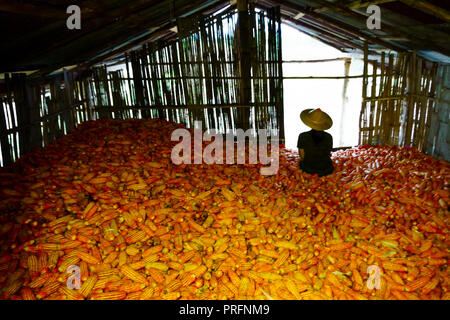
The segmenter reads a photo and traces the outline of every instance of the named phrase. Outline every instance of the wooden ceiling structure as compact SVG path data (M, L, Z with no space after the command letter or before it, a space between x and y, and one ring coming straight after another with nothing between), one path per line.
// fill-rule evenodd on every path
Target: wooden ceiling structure
M195 15L208 15L230 5L230 1L215 0L52 0L0 0L0 29L2 33L0 48L1 55L0 72L13 72L37 70L39 75L46 74L65 66L78 65L87 66L110 59L156 39L170 40L177 37L175 27L179 18ZM375 0L371 1L357 0L338 1L334 0L252 0L258 8L280 6L283 21L303 32L344 52L357 52L363 49L364 41L368 41L370 51L390 49L399 52L413 50L423 57L433 61L450 62L450 3L446 0ZM373 3L381 7L381 30L369 30L366 25L368 15L366 8ZM81 30L69 30L66 26L66 20L69 16L66 11L69 5L78 5L81 9Z

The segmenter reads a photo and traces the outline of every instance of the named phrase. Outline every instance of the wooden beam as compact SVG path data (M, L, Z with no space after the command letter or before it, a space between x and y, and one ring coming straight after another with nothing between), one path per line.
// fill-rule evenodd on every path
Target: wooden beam
M67 18L66 9L68 7L57 7L42 3L38 3L20 2L12 0L7 1L0 1L0 12L2 12L32 16L42 17L44 18L65 19Z
M417 49L424 49L436 51L444 54L450 56L450 49L439 46L429 40L425 39L418 39L417 34L409 31L407 27L402 27L398 26L386 25L385 22L383 28L383 18L382 20L382 30L388 32L392 35L401 37L402 36L410 40L410 42L422 48ZM331 9L344 15L353 18L358 21L362 24L365 24L367 20L367 16L366 15L349 9L344 5L339 2L333 3L328 2L324 0L314 0L319 4L330 7Z
M351 2L348 4L346 4L346 7L352 10L358 9L361 8L365 8L371 5L378 5L382 4L397 1L395 0L376 0L370 1L359 0Z
M428 1L416 0L399 0L409 6L428 14L448 22L450 21L450 12L443 8L437 6L433 4Z
M153 5L145 7L143 10L136 10L139 12L130 15L121 21L117 21L108 19L109 23L101 25L102 22L98 22L100 26L89 32L84 32L81 36L75 37L66 41L61 41L57 47L52 46L52 48L47 50L43 50L38 54L32 54L26 59L20 59L24 62L43 55L47 56L52 55L59 56L66 55L68 52L70 55L67 59L55 60L55 64L45 68L45 72L50 72L56 68L69 64L78 64L108 49L128 40L133 40L133 35L138 39L140 35L149 36L142 31L162 24L169 18L165 15L161 15L155 19L149 19L149 15L155 10L155 3L161 6L161 2L155 0L150 2L144 1ZM185 14L205 1L200 0L195 0L181 7L179 7L173 12L174 18L180 15ZM98 46L91 46L86 51L86 43L99 43L100 40L105 42ZM122 11L116 8L118 14ZM140 3L144 0L139 0Z
M405 50L401 47L388 43L368 34L361 32L360 29L351 25L347 24L335 19L313 11L307 8L291 2L286 0L277 0L277 2L284 6L295 10L304 14L312 17L317 20L335 27L339 29L353 34L358 37L365 39L371 43L377 44L386 48L394 50L398 52L404 51Z

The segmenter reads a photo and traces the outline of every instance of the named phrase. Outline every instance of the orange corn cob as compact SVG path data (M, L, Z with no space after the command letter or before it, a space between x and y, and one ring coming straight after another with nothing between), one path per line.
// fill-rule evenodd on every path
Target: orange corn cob
M108 292L98 293L93 293L92 295L92 299L99 300L121 300L125 299L126 295L126 293L125 292L117 291L112 291Z
M134 270L128 265L122 265L124 266L120 267L120 270L122 273L123 274L130 279L139 283L148 284L148 282L146 278L140 273Z
M145 261L145 263L150 263L157 262L160 258L158 254L152 254L154 255L146 256L143 261Z
M36 298L32 290L28 287L25 287L21 289L20 293L23 300L35 300Z
M434 290L439 283L439 278L438 276L434 276L422 289L422 293L426 295L430 293L433 289Z
M153 297L153 295L155 291L153 287L148 287L144 289L140 297L140 300L147 300Z
M143 252L142 253L142 257L144 258L155 254L159 252L163 249L162 245L157 245L148 249Z
M179 259L180 264L181 263L185 263L187 262L195 256L197 252L196 250L190 250L192 251L188 251L182 255Z
M186 287L193 283L196 279L195 275L191 272L188 272L184 274L181 280L181 283L183 287Z
M108 256L102 261L105 263L111 263L117 259L119 255L119 252L117 251L112 251L112 252L108 254Z
M383 262L382 265L384 269L394 271L399 271L404 272L408 271L408 268L402 265L389 262Z
M10 284L3 289L3 293L6 297L10 297L20 290L23 284L23 281L19 279L18 279L16 280L15 280Z
M407 284L407 289L410 291L415 291L423 287L428 283L430 282L431 277L429 276L423 276Z
M77 249L75 256L79 258L89 264L97 264L101 261L92 255L84 251L78 251Z
M142 291L138 291L134 292L128 293L125 299L126 300L140 300L141 294L142 296Z
M36 298L39 299L43 299L57 291L61 284L57 281L53 281L49 283L46 283L44 287L36 294Z
M80 289L80 294L85 297L88 297L92 291L98 279L97 275L93 275L89 277L88 278L86 281L84 281Z
M31 275L33 275L39 272L40 268L39 267L38 259L36 256L32 255L30 255L27 260L28 268Z
M205 232L205 228L204 228L200 225L194 221L193 220L189 220L188 223L191 228L196 231L200 233L204 233Z
M151 268L147 269L147 271L148 273L154 281L158 283L163 283L165 279L161 271Z
M239 287L241 281L238 275L233 270L229 269L227 273L229 278L235 287Z
M142 291L145 287L147 285L140 283L124 283L126 284L121 284L118 288L119 291L123 291L127 293L137 292L138 291Z

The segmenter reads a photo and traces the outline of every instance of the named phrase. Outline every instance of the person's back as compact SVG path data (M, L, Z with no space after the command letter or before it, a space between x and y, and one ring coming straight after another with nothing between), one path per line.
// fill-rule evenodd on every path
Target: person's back
M297 146L299 149L303 149L304 157L300 163L300 168L304 171L311 174L317 174L321 176L329 174L333 172L333 164L330 155L333 143L332 137L329 133L322 131L317 131L313 129L313 130L299 134Z
M299 167L304 171L311 174L317 174L321 176L327 175L332 173L334 169L330 154L332 150L333 142L332 137L329 133L322 131L329 129L332 125L332 119L324 112L320 109L306 109L301 113L300 117L303 122L313 130L301 133L298 138L297 146L299 150L300 158Z

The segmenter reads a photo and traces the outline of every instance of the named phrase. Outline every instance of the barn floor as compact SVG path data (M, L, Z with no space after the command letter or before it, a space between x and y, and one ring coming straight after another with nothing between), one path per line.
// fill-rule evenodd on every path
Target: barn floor
M450 164L427 156L414 149L383 147L360 147L334 153L335 174L321 178L302 173L297 168L297 155L280 149L280 169L276 175L260 176L260 165L175 165L171 163L171 132L182 125L159 120L99 120L82 123L75 131L43 149L24 155L14 166L0 170L1 217L0 238L0 289L2 299L382 299L449 299L448 247ZM72 274L65 271L72 266L80 267L80 289L69 289L68 283L76 284Z

